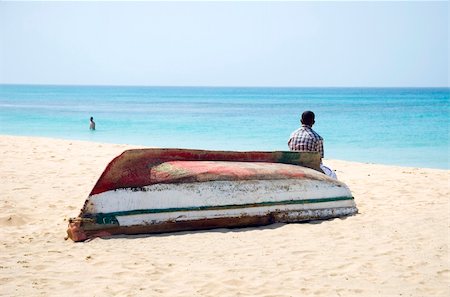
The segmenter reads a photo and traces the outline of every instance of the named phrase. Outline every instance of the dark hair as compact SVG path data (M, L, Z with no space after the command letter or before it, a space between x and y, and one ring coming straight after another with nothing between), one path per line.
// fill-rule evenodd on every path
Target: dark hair
M314 124L315 120L315 114L311 111L304 111L301 117L301 120L302 124L312 126Z
M93 117L90 117L91 122L93 119Z

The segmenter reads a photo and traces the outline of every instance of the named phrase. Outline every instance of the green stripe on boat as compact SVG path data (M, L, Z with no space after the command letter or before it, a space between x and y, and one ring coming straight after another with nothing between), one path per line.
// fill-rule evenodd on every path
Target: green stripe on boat
M125 216L146 214L163 213L173 212L192 211L201 211L214 210L233 209L248 208L280 205L303 204L321 203L348 200L354 200L354 197L334 197L332 198L309 199L299 200L291 200L268 202L264 202L248 204L234 205L205 206L191 207L176 208L154 209L144 209L127 211L123 211L107 213L102 213L92 214L86 217L95 218L97 224L113 224L118 225L117 216Z

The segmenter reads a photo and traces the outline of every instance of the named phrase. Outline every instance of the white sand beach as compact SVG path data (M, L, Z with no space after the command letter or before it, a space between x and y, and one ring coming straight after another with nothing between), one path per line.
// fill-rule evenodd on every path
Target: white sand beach
M296 296L450 296L449 237L449 186L450 170L400 167L332 160L324 161L337 171L338 178L350 186L360 213L351 217L312 223L280 224L262 227L229 230L225 229L155 235L124 236L78 243L64 239L69 218L77 215L92 187L110 160L130 146L28 137L0 136L0 296Z

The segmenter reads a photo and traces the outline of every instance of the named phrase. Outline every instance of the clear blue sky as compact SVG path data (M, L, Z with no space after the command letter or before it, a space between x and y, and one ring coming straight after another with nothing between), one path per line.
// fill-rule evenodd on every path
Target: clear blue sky
M0 2L0 83L118 85L260 86L448 86L449 54L449 5L447 1L433 2L366 2L115 2Z

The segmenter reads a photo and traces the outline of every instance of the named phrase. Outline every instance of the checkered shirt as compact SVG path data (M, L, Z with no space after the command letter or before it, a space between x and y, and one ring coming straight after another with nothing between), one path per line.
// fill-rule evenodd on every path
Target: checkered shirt
M324 156L323 143L323 138L313 130L310 126L302 125L303 126L292 133L288 142L289 149L292 151L320 152L323 159Z

